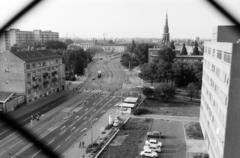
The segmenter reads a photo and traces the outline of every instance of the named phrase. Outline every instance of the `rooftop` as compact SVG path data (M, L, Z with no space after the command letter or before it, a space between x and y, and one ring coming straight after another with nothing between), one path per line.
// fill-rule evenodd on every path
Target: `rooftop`
M4 92L0 91L0 103L4 103L15 93L9 92Z
M15 55L27 63L46 60L50 59L59 58L63 57L61 56L56 53L49 50L37 50L35 51L27 51L17 52L13 52L14 56Z
M138 99L139 98L128 97L123 101L126 102L130 102L135 103Z

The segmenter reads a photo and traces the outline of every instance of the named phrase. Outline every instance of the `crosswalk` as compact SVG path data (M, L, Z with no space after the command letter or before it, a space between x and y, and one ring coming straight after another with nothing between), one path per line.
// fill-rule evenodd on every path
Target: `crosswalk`
M99 90L85 90L82 92L91 93L98 94L98 93L106 95L114 94L113 93L112 91L105 90L101 90L97 89ZM115 93L116 93L116 92L115 91Z

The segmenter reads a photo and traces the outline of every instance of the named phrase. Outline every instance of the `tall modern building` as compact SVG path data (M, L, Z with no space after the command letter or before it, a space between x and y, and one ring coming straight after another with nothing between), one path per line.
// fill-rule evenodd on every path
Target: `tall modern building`
M59 40L59 34L58 32L46 31L37 30L31 31L22 31L18 29L8 29L10 30L6 30L4 34L1 36L0 37L0 51L10 50L13 45L16 44L22 44L35 42L40 42L44 43L48 41L55 41Z
M240 39L240 34L236 30L237 28L233 26L218 26L214 28L213 27L212 40L213 41L204 43L204 56L203 73L201 97L200 119L200 123L202 130L208 149L210 158L235 158L239 157L240 153L239 146L240 148L240 125L239 127L240 119L240 61L240 43L236 42Z
M165 44L169 44L170 40L169 28L168 23L168 16L166 13L166 19L165 23L164 30L162 38L162 43Z

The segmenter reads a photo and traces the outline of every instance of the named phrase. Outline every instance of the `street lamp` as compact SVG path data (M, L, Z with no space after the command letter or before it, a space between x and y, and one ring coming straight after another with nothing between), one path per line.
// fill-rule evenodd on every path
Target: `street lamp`
M91 120L91 145L93 142L93 135L92 126L92 122L98 119L99 118L92 119L92 116L90 122Z

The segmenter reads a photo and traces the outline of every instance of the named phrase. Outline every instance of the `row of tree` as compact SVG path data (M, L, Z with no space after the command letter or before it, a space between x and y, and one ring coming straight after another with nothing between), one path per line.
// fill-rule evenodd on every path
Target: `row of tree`
M150 81L152 85L154 81L159 82L168 82L170 81L176 83L177 86L186 86L190 83L192 83L196 84L199 89L201 87L202 79L202 63L200 62L194 62L188 63L190 62L185 62L175 61L175 52L169 47L163 47L159 52L159 57L153 62L148 64L148 63L142 65L141 68L141 72L139 75L140 78Z

